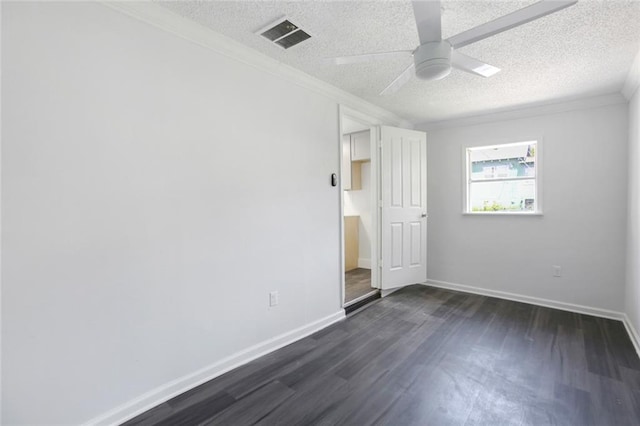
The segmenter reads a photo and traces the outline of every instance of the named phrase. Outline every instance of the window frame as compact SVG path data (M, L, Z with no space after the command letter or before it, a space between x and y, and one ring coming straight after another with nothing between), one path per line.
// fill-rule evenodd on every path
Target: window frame
M532 137L518 140L483 142L468 144L462 147L462 181L463 185L462 210L462 215L487 216L539 216L543 215L542 201L543 145L542 137ZM520 178L514 179L513 177L488 179L483 181L473 181L471 178L471 151L481 149L488 149L497 147L522 144L527 144L536 143L535 156L536 171L534 178ZM535 185L535 190L534 209L530 211L472 211L471 202L471 184L479 182L496 182L513 181L515 180L533 180Z

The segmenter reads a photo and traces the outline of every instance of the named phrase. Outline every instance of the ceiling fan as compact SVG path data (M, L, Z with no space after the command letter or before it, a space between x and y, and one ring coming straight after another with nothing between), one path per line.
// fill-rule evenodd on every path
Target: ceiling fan
M446 77L454 68L484 77L489 77L497 73L500 69L460 53L457 49L561 10L575 4L577 0L560 1L556 0L543 0L526 7L443 40L441 34L441 8L439 0L412 1L420 43L417 49L348 56L333 58L338 65L389 59L402 58L413 56L413 63L409 66L382 91L379 95L388 95L396 92L415 75L419 78L425 80L437 80Z

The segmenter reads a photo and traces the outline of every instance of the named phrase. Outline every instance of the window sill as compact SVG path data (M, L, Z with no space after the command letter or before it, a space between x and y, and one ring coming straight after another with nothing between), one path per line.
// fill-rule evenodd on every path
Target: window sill
M463 216L526 216L524 217L533 216L543 216L543 212L462 212Z

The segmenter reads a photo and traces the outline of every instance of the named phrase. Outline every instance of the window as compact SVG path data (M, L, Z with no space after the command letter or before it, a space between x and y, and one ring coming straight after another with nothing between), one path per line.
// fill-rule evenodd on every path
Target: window
M471 147L466 149L466 213L483 213L502 214L506 213L529 214L540 213L539 191L539 164L538 160L539 146L538 141L527 141L515 143L487 146Z

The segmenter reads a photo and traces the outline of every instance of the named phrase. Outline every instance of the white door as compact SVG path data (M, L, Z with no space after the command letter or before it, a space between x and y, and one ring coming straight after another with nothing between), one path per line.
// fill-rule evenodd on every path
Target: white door
M383 126L380 128L381 146L381 228L382 262L381 267L382 289L389 289L417 283L425 282L427 277L427 213L426 186L427 182L426 167L426 133L417 131Z

